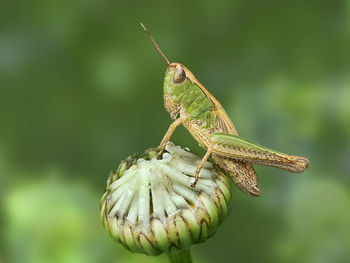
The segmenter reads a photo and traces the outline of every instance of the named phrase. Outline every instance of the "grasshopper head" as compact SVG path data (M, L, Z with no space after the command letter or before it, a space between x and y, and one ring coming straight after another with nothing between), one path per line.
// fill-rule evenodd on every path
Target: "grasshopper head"
M171 98L175 103L179 103L187 90L195 79L192 73L183 65L179 63L172 63L168 65L165 75L164 82L164 96L169 95Z
M180 85L185 81L187 76L186 73L186 69L182 64L178 63L172 63L168 66L167 72L171 75L169 81L170 79L172 83L170 84L175 84Z
M172 79L173 83L179 85L183 83L186 79L190 79L191 81L192 82L196 80L194 76L190 70L180 63L175 62L168 65L167 72L171 73L172 75Z
M179 84L183 83L187 78L191 80L191 82L197 81L196 80L196 79L192 72L186 67L183 64L175 62L170 64L169 63L167 71L172 72L173 74L173 81L174 83Z

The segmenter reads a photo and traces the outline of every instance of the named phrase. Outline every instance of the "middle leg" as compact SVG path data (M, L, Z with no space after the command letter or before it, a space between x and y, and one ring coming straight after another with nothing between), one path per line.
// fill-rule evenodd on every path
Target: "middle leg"
M213 148L211 144L207 151L205 155L202 159L197 168L195 174L195 179L193 183L192 182L191 187L195 187L199 179L199 174L202 168L208 159L213 150Z

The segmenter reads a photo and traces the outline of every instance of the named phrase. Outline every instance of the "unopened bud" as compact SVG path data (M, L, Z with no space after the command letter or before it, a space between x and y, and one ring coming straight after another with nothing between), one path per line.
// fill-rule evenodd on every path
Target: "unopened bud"
M203 242L215 233L219 224L226 218L230 199L231 184L228 178L220 171L216 170L210 162L206 163L201 171L199 180L195 188L191 187L197 166L202 158L169 142L161 160L156 159L157 150L148 150L142 155L134 155L121 162L117 171L110 174L107 184L106 191L102 198L101 205L101 216L106 229L112 237L131 251L143 253L150 255L157 255L163 253L174 253L188 248L194 244Z

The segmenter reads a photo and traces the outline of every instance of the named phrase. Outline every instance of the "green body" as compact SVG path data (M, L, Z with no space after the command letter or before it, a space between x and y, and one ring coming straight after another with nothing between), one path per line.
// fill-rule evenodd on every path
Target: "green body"
M201 121L203 128L214 128L215 126L216 115L213 110L214 110L214 106L211 102L206 95L197 84L198 83L193 82L187 77L185 81L180 84L173 83L174 72L169 72L169 68L165 73L164 84L164 94L169 96L178 109L183 109L191 116L191 120L195 119Z
M215 115L217 114L213 100L215 100L209 92L205 92L198 85L198 83L193 76L187 76L178 83L174 81L175 70L168 66L164 80L164 90L165 106L174 120L181 113L186 113L189 117L188 122L194 121L201 126L201 132L194 133L201 135L196 136L201 145L211 145L212 151L216 156L214 159L216 159L220 156L248 162L276 167L293 172L300 172L306 169L309 163L307 159L299 156L292 156L279 152L256 143L233 134L222 133L222 129L217 129L216 122L220 116ZM191 128L186 127L192 133Z

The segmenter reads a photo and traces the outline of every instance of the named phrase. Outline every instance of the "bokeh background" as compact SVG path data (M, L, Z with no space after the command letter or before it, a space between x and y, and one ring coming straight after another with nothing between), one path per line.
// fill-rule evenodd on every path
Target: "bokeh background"
M162 104L162 83L166 66L140 27L139 22L146 24L169 60L184 63L210 91L221 101L241 135L281 151L307 156L311 162L310 168L301 175L265 167L256 167L263 193L260 198L248 197L234 187L230 215L212 239L193 248L194 262L350 262L350 1L333 0L289 1L268 0L186 1L84 1L2 0L0 4L0 263L22 263L163 262L167 258L131 254L107 235L99 219L99 202L110 170L116 169L119 161L130 154L157 146L171 121ZM200 154L204 152L182 126L172 139L175 143L189 147Z

